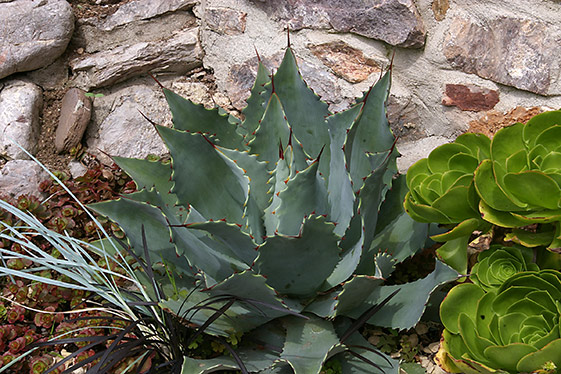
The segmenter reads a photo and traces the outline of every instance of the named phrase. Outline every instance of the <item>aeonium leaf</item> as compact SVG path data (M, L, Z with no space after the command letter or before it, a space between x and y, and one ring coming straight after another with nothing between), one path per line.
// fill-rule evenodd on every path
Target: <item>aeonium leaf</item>
M561 355L558 354L561 350L561 339L557 339L548 344L544 347L538 351L529 354L524 357L518 362L517 366L517 370L521 372L529 372L538 368L543 367L546 363L551 362L557 367L561 367Z
M465 313L461 312L458 319L458 326L460 331L460 335L465 342L471 357L478 362L490 366L491 360L484 353L485 349L493 345L493 341L480 337L476 329L474 319Z
M490 160L484 160L476 170L474 176L474 184L478 194L487 206L499 211L516 211L526 207L528 204L513 201L509 196L508 197L498 183L493 170L493 162Z
M483 134L465 133L456 138L455 143L465 145L470 151L471 155L477 158L479 163L486 159L490 158L490 153L491 139L487 136Z
M429 155L427 159L428 161L428 167L432 173L442 173L450 170L449 163L451 159L455 156L459 154L463 154L470 155L470 150L465 146L461 144L455 143L449 143L440 146L434 149Z
M415 220L419 222L428 223L435 222L445 224L456 223L444 213L428 205L419 204L413 201L412 197L409 191L405 198L404 203L404 208L407 213Z
M514 153L507 158L506 163L506 169L507 173L517 173L528 170L530 167L528 164L528 157L526 149L522 149Z
M471 155L463 153L459 153L450 157L448 162L448 166L449 170L455 170L460 171L471 174L476 169L479 164L479 162L477 158Z
M428 158L424 158L411 165L407 171L406 178L407 185L410 190L414 188L417 183L413 183L413 180L419 175L428 176L431 172L428 166Z
M532 223L531 220L507 211L496 210L491 207L482 199L479 203L479 209L481 214L481 218L486 221L492 224L503 227L511 228L525 226Z
M494 366L512 372L518 372L517 366L521 359L537 350L532 345L520 343L507 344L509 345L499 346L496 345L488 347L485 351L486 356L490 358ZM539 368L537 366L533 368Z
M494 135L491 144L491 156L492 160L497 162L506 169L506 161L509 156L521 150L526 149L522 135L523 130L524 132L524 126L521 122L501 129Z
M512 194L520 200L532 206L548 209L557 209L561 208L561 188L554 180L542 172L532 170L519 173L507 173L504 177L504 184L508 192Z
M478 227L482 226L481 220L474 218L470 218L463 221L457 225L451 230L445 233L440 234L431 236L431 239L437 242L443 242L467 236L469 237Z
M545 173L552 174L561 173L561 152L550 152L545 156L543 160L539 166L540 170Z
M546 148L549 152L553 152L557 150L561 147L561 125L556 124L543 131L536 140L536 144L540 144Z
M460 330L459 323L459 318L461 313L465 313L472 318L476 316L478 301L484 296L485 292L475 284L465 283L456 286L450 290L440 307L440 318L446 330L453 334L459 334Z
M479 218L480 216L479 212L472 207L477 206L478 200L475 193L473 183L468 186L458 186L451 188L432 203L433 208L445 213L449 218L457 222L470 218Z
M523 133L523 137L524 141L528 144L528 148L533 148L537 144L536 140L540 134L546 130L553 125L561 123L561 111L549 111L544 113L539 114L533 117L528 121L524 127Z
M469 234L464 236L460 236L454 239L448 241L437 249L436 253L439 259L440 259L455 270L462 274L467 274L467 246L470 236Z

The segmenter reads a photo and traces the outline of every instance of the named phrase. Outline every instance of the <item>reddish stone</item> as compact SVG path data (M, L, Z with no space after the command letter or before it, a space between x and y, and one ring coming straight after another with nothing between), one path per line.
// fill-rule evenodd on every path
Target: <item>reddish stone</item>
M499 92L496 90L492 90L472 85L451 84L447 84L442 104L446 106L456 106L462 110L467 111L483 111L493 109L495 105L499 102Z

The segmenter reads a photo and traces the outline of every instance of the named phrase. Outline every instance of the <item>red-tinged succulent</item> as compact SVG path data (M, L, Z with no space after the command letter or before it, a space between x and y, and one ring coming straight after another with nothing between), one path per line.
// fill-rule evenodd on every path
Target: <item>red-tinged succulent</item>
M8 345L9 347L9 351L14 354L18 353L18 352L22 351L27 344L27 339L23 336L21 336L11 341Z
M30 374L41 374L47 370L49 368L53 361L53 357L49 355L43 355L36 357L32 358L29 364L30 372Z
M59 313L54 313L56 309L52 306L44 308L46 313L36 313L34 318L34 322L37 327L51 328L54 322L62 322L63 315Z
M26 309L21 306L17 305L11 305L13 306L9 307L6 316L8 323L12 324L14 323L23 321L25 317L25 310Z

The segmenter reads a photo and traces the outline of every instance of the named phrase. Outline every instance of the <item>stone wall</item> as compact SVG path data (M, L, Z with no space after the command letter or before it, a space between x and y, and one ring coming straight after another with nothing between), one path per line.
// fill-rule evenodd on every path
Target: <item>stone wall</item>
M146 117L161 124L170 124L170 117L160 86L148 76L152 73L164 86L207 106L218 105L235 112L243 108L256 71L257 53L272 70L278 65L287 42L287 28L305 80L335 111L345 108L373 84L393 60L392 90L388 114L394 134L399 136L398 149L403 155L399 164L402 171L436 146L452 140L470 127L492 132L494 127L512 123L545 108L559 108L561 104L560 54L561 38L561 2L553 0L163 0L0 0L0 155L6 162L0 173L0 188L14 195L22 191L21 185L15 188L18 170L25 169L24 179L29 181L32 161L9 140L14 139L33 154L47 137L41 126L48 126L42 98L52 92L68 93L67 98L56 97L52 105L62 105L59 128L51 141L59 152L66 152L80 141L103 161L110 162L106 154L133 157L164 153L165 149Z

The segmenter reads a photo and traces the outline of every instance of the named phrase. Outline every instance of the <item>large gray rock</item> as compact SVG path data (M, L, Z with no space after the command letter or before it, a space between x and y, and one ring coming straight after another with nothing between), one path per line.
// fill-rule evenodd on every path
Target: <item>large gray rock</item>
M37 69L48 65L63 53L69 43L74 27L74 17L70 6L66 0L46 0L40 1L20 0L15 2L0 3L0 79L17 72L22 72Z
M191 9L194 5L198 3L198 0L133 0L120 6L116 12L104 19L100 21L92 19L91 23L106 31L112 30L118 27L137 21L150 19L164 14L180 10L184 10Z
M252 0L255 4L263 9L274 18L288 24L291 30L297 30L305 28L324 29L332 29L338 32L350 32L367 37L380 40L392 45L403 47L422 47L425 42L425 27L413 0L302 0L298 1L286 0Z
M134 44L142 42L153 42L167 39L172 33L177 31L191 28L196 26L197 20L189 11L179 10L174 12L164 14L156 17L143 20L136 20L118 27L111 28L95 19L82 19L78 20L76 29L73 36L73 43L82 47L86 53L90 54L101 51L107 51L125 45Z
M150 42L142 42L135 44L118 47L112 50L99 52L83 58L74 59L70 63L71 68L78 76L75 81L76 85L86 90L108 86L149 72L156 73L163 72L184 73L194 68L202 65L203 52L198 37L198 28L175 32L167 40Z
M7 162L0 171L0 196L16 198L21 195L26 194L30 194L41 198L42 196L38 189L39 183L44 180L49 178L48 173L43 170L35 161L27 160L13 160Z
M12 142L17 141L20 145L32 154L36 151L36 147L39 134L39 112L42 105L42 92L40 88L34 84L29 82L12 80L7 82L2 90L0 90L0 156L9 159L28 159L28 155Z
M169 110L162 92L155 83L151 86L138 83L119 89L102 97L94 98L92 125L87 128L86 139L89 150L105 164L113 163L107 155L127 157L143 158L150 154L164 155L167 149L153 126L142 114L159 124L170 122Z
M452 22L444 43L444 54L453 67L468 73L474 73L483 78L489 79L495 82L540 94L548 94L550 86L559 74L558 56L560 51L559 42L551 31L551 27L544 22L510 17L503 17L487 20L476 19L471 17L455 17Z

